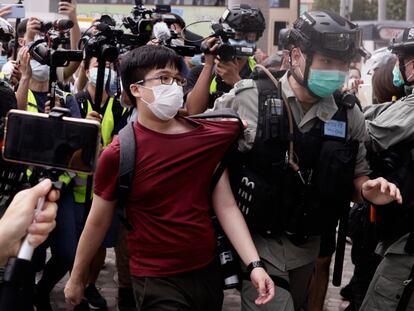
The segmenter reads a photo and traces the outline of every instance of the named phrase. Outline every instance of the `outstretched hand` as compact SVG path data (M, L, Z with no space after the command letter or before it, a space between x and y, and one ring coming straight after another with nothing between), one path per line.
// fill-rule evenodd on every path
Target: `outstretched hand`
M376 205L383 205L391 203L392 201L396 201L400 204L402 204L402 197L400 191L396 185L392 183L381 177L375 179L366 181L362 185L361 192L364 198Z

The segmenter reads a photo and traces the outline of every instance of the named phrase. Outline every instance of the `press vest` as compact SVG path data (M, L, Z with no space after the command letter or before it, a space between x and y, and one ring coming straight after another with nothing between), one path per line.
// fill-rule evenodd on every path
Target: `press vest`
M104 148L111 143L112 139L112 134L114 127L115 123L114 119L113 110L114 97L110 97L107 106L103 115L101 126L101 132L102 144ZM78 173L74 179L74 201L77 203L85 203L86 194L87 174ZM92 105L88 98L87 103L87 110L86 115L93 111Z
M289 136L287 115L278 91L270 80L262 78L256 81L259 93L258 121L256 135L252 149L246 153L237 153L236 159L229 166L232 189L239 207L244 215L249 228L255 232L271 236L284 232L291 238L292 242L299 245L305 242L309 236L321 234L325 224L337 221L343 208L350 202L352 191L356 155L358 150L358 142L347 138L348 121L347 116L348 107L339 103L338 110L329 122L317 121L313 128L305 133L301 132L293 119L294 132L293 137ZM287 160L290 139L294 141L294 157L300 168L297 172L292 169Z

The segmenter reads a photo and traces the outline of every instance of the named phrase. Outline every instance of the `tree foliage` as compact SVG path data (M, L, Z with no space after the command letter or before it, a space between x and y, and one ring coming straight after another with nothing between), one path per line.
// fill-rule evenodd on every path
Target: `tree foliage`
M351 20L377 20L378 14L378 0L353 0L353 11L351 14ZM390 20L405 20L406 2L408 0L388 0L386 10L386 18ZM339 14L340 8L340 0L315 0L313 4L313 9L319 10L320 9L324 9L331 10Z

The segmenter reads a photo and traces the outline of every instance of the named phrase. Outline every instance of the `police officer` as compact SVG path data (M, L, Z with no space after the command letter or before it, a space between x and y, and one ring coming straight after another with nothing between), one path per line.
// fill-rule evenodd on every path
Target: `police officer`
M232 59L222 59L218 56L213 55L217 49L216 38L210 38L205 44L210 47L211 53L206 52L204 65L200 65L193 68L187 77L187 84L185 88L185 93L188 94L186 102L189 114L201 113L208 108L213 106L215 99L228 92L233 87L236 82L249 77L256 63L253 57L238 56ZM249 45L254 45L262 35L265 28L265 19L260 9L252 8L246 4L241 4L226 10L220 20L220 24L226 24L235 31L235 38L240 44Z
M215 104L215 109L226 107L234 109L247 124L243 138L239 140L237 156L230 161L230 177L234 194L249 226L260 255L262 262L278 287L275 297L265 310L300 310L304 307L309 280L319 251L320 234L334 225L342 208L349 204L351 197L356 201L362 201L361 195L377 204L385 204L395 200L402 201L397 187L382 178L371 180L366 176L369 172L364 143L366 134L363 115L357 106L335 102L332 94L344 84L350 61L359 51L361 33L357 26L332 12L324 11L305 12L295 23L289 33L290 59L290 68L280 80L278 89L263 71L258 71L253 80L242 80L227 94L218 99ZM259 310L254 304L254 286L245 279L242 286L242 310Z
M372 280L360 310L411 310L414 306L414 301L412 294L414 287L413 279L414 275L414 231L413 227L414 215L414 196L412 191L414 183L412 143L413 139L414 93L393 103L389 102L378 107L373 107L365 113L372 116L372 111L377 111L376 115L367 121L367 128L370 139L368 145L373 154L372 159L372 167L375 174L382 174L398 185L404 198L403 205L399 205L392 203L385 207L375 206L376 214L376 221L380 243L377 248L377 253L383 256ZM390 47L391 51L398 56L398 61L393 71L393 84L397 87L414 85L414 26L404 30L393 42Z

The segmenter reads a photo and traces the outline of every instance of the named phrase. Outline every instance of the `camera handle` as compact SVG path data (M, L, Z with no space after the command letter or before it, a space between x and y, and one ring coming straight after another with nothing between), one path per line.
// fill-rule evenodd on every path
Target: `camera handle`
M49 86L49 92L48 90L49 96L49 104L51 109L54 108L55 104L56 91L57 81L57 68L52 61L50 65Z
M15 31L16 37L14 43L13 60L16 61L17 59L17 52L19 45L17 35L17 29L21 21L21 19L19 18L17 18L15 24ZM17 4L22 4L22 0L19 0Z

